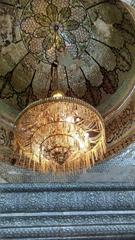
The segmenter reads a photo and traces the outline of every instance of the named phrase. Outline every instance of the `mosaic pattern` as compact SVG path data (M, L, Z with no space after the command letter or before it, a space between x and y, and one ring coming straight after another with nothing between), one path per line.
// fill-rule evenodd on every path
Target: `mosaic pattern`
M36 57L40 60L47 63L51 63L53 62L62 55L69 55L72 59L77 58L84 52L87 47L90 38L90 34L88 30L90 27L90 21L89 16L83 5L78 1L74 0L70 1L68 0L64 1L62 0L58 1L54 0L53 1L45 0L33 0L28 3L24 9L21 19L21 23L22 37L25 44L28 50Z
M106 114L114 107L115 108L128 96L134 84L135 60L134 61L135 51L135 25L132 16L121 1L93 1L88 0L84 2L85 10L79 1L52 1L58 12L59 20L64 22L64 29L67 29L67 23L71 21L77 24L72 24L74 30L68 27L68 32L72 33L69 38L74 35L76 40L75 44L71 43L72 51L68 50L66 55L59 51L59 61L61 65L59 69L60 86L65 95L82 99L96 107L101 113ZM51 46L52 42L49 36L53 32L51 36L56 33L60 32L61 25L55 25L56 31L52 27L52 19L55 15L54 10L51 20L47 20L46 8L51 12L54 7L49 8L51 2L42 0L37 6L38 0L34 0L30 2L25 0L17 1L13 0L10 4L3 0L0 4L0 61L1 65L0 70L0 98L7 103L12 105L17 109L22 110L30 103L41 98L47 97L54 89L53 85L50 78L50 64L54 56L52 53L50 60L46 55L48 50L44 50L43 56L36 52L32 52L29 47L33 39L38 40L42 38L35 37L35 24L40 26L38 29L40 33L44 33L44 28L50 29L47 38ZM88 34L89 42L82 29L82 24ZM83 36L85 39L85 47L80 48L83 44ZM76 46L78 50L77 55L74 55ZM65 39L59 34L60 40ZM65 48L67 41L63 40ZM62 12L69 7L65 14ZM73 10L78 13L72 15ZM41 21L41 15L45 17ZM28 24L28 30L26 27L26 21ZM62 40L59 46L62 46Z

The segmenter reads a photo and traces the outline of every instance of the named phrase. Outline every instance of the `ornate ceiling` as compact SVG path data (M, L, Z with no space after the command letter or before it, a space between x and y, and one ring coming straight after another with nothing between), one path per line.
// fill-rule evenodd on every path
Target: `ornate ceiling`
M59 63L60 61L59 75L61 88L67 96L72 96L80 98L88 102L99 109L100 113L107 115L109 110L119 105L124 98L132 91L134 80L135 63L134 59L135 49L135 24L132 16L121 1L88 1L84 0L84 5L77 1L64 1L60 0L59 2L54 0L52 6L49 1L40 0L27 1L29 0L11 1L4 0L0 4L0 31L1 35L0 40L0 96L6 103L10 104L20 111L24 108L31 102L47 96L53 88L50 78L50 65L54 58L54 53L51 49L54 43L53 28L54 21L59 29L59 36L58 40L59 48ZM64 43L66 46L67 54L63 54L62 49Z
M0 3L0 118L1 122L0 131L0 143L1 159L9 158L11 153L9 149L13 124L18 113L22 110L30 103L41 98L48 97L54 87L50 77L51 64L54 60L55 53L52 49L54 42L54 29L57 34L57 44L59 48L58 59L60 64L59 71L60 86L66 95L79 98L91 104L98 109L106 121L107 137L107 141L109 148L109 154L116 152L113 145L120 145L121 139L125 139L126 136L131 137L135 124L134 114L135 112L134 105L135 100L134 96L132 97L135 80L135 28L134 11L127 5L121 1L113 0L108 0L104 1L98 0L86 0L82 1L74 0L55 0L51 1L47 0L2 0ZM66 49L66 53L63 53L63 45Z

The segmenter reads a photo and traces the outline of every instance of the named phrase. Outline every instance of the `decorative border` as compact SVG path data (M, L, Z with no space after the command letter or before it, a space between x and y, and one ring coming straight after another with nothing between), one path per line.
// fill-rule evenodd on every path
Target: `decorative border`
M106 157L110 156L109 157L117 153L121 150L125 148L131 144L131 143L135 142L135 131L134 129L134 133L129 133L132 134L128 137L126 137L120 141L114 144L113 146L109 148L107 153L106 156Z
M113 184L102 183L92 184L87 183L77 184L52 184L1 184L0 187L1 198L0 205L0 239L19 239L17 240L26 239L59 239L75 239L73 240L82 239L105 239L109 240L124 239L134 239L135 233L135 188L134 184L121 184L117 183Z

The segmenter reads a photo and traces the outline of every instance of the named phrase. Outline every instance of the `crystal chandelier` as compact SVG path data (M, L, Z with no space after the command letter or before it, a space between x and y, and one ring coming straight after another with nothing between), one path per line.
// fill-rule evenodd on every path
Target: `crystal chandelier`
M58 68L60 60L59 55L63 54L65 60L69 59L69 54L73 59L77 57L72 50L73 40L66 29L66 21L59 21L58 12L53 4L46 3L46 12L51 14L53 20L49 19L49 23L47 19L48 15L41 18L38 14L36 21L40 24L49 26L50 32L50 40L52 44L46 42L45 56L48 56L51 62L51 68L50 75L53 87L53 94L47 98L35 102L31 104L25 109L22 111L16 120L14 134L14 148L20 155L18 162L21 166L35 170L45 172L51 172L55 173L62 172L72 172L93 166L97 160L102 159L106 151L105 130L103 119L97 110L87 103L79 99L64 96L59 86ZM69 28L69 23L68 18L70 18L72 4L70 2L70 6L64 6L60 16L67 19ZM74 19L69 21L74 25L70 27L70 31L78 28L78 32L81 31ZM79 0L78 3L77 8L82 10L81 14L84 14L84 9ZM36 34L44 35L45 31L42 26L42 32ZM22 29L25 29L25 25L22 20ZM78 41L77 46L82 50ZM54 42L51 41L51 36ZM66 2L62 0L62 3Z
M15 147L19 149L20 159L20 163L23 162L23 166L41 171L65 172L90 167L94 165L96 160L102 159L106 149L105 144L105 133L103 120L98 112L90 105L78 99L67 97L54 97L41 100L36 102L27 107L19 116L16 121L15 136Z
M52 72L53 83L54 81L57 88L53 93L52 97L47 98L34 102L21 112L15 123L14 142L15 149L19 152L20 157L19 164L37 171L50 172L72 172L93 166L97 160L102 159L106 150L105 137L105 131L103 119L96 109L87 103L79 99L69 97L65 97L58 87L58 83L57 64L55 64L55 68Z

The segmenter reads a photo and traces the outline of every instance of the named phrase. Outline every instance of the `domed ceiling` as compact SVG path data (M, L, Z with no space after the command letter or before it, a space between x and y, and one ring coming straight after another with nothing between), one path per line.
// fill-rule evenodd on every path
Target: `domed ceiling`
M79 98L93 105L102 115L105 121L107 143L108 149L107 156L117 152L120 149L125 147L135 140L135 96L134 92L135 78L135 11L122 1L112 0L85 0L81 1L77 0L2 0L0 3L0 160L7 161L14 165L14 158L11 148L13 125L18 113L33 101L50 96L51 92L55 89L55 85L51 78L51 69L55 59L56 54L54 46L57 47L57 56L59 64L59 79L60 89L68 96Z
M48 96L54 87L51 81L50 75L51 65L55 58L55 52L53 49L55 37L57 35L58 60L60 65L59 70L59 77L60 87L67 96L77 97L86 101L95 107L105 116L114 109L120 106L123 101L127 98L132 91L134 83L135 67L135 23L131 14L123 2L114 0L106 1L84 0L86 1L71 0L55 0L51 1L47 0L17 0L3 0L0 4L0 98L5 102L12 106L17 110L22 110L31 102Z

